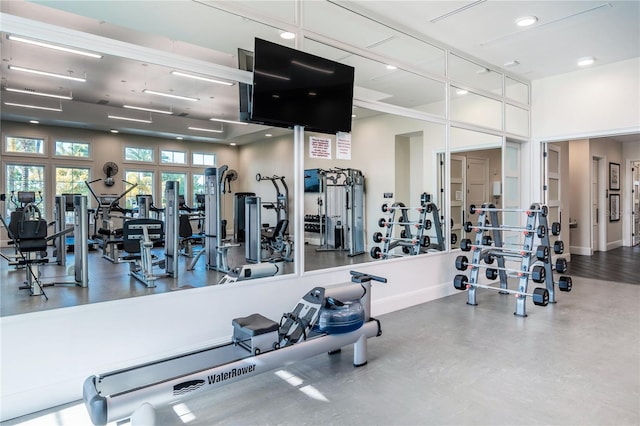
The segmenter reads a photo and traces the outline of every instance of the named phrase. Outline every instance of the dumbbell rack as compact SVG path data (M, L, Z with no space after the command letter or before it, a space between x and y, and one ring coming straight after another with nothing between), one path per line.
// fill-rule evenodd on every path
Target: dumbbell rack
M547 216L548 207L537 203L531 205L530 209L526 211L527 221L524 230L524 241L522 245L522 254L518 255L513 251L507 252L503 251L502 230L499 224L498 212L508 210L497 210L493 204L484 204L479 214L475 243L476 247L473 251L472 264L479 265L481 261L487 262L492 256L498 263L497 269L500 281L500 288L508 292L507 271L505 264L505 257L520 258L520 273L517 273L518 279L518 284L515 315L526 317L526 297L529 280L532 276L534 267L536 268L537 274L545 284L548 295L548 303L555 303L555 283L553 277L554 268L551 263L550 245ZM476 291L478 287L473 284L479 284L479 268L472 266L469 279L468 305L477 305L476 296ZM485 230L488 212L490 227L493 232L494 248L490 249L481 249L477 246L486 247L491 240L486 238ZM571 291L571 281L569 277L562 277L562 290ZM534 253L534 242L537 237L540 243ZM540 250L546 255L538 257L536 252ZM554 247L554 251L559 254L562 252ZM559 263L565 265L562 269L566 268L566 263Z
M387 208L386 203L382 208L383 212L389 214L388 218L383 218L379 220L379 225L387 229L382 238L383 245L378 255L374 255L377 251L375 246L371 251L372 257L380 259L387 259L393 256L392 250L400 246L405 254L411 256L421 254L421 244L425 241L424 230L427 224L426 215L432 212L434 205L427 201L427 195L422 193L419 211L419 217L417 221L410 221L408 211L413 208L407 207L401 202L394 202L391 207ZM394 228L398 223L401 228L400 238L394 236ZM413 230L414 225L418 225L414 234ZM429 242L429 237L426 237L426 241ZM374 238L374 242L378 242Z

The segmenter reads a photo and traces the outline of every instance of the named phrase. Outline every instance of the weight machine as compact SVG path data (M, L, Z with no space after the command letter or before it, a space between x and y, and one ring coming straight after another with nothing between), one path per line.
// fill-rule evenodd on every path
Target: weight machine
M193 270L197 262L202 255L206 255L207 262L206 268L226 273L230 270L228 262L228 250L233 247L238 247L239 244L230 243L226 238L226 221L222 219L222 197L227 191L227 185L230 193L230 182L237 179L237 174L234 170L229 170L227 164L216 168L214 167L205 169L205 220L204 249L197 254L188 265L188 270ZM225 176L227 172L230 173L229 177Z
M113 219L117 218L123 220L130 219L123 216L134 211L121 208L118 203L121 199L138 186L123 179L122 182L130 186L124 192L119 195L111 194L102 194L98 196L93 189L91 184L103 180L99 178L89 182L85 180L85 183L97 204L94 215L94 231L92 237L102 249L103 253L102 257L114 263L119 263L119 246L122 246L121 228L115 228ZM120 216L115 216L110 213L113 211L119 211L125 215Z
M64 241L68 233L74 232L74 236L79 242L88 240L87 225L87 196L76 195L73 200L74 212L74 227L64 229L47 237L47 222L43 219L40 211L35 204L25 204L20 211L12 212L10 225L5 224L4 218L0 215L0 220L7 230L10 238L12 239L19 254L18 264L26 267L26 280L20 289L28 289L31 295L41 295L48 299L43 287L61 285L73 285L88 288L88 245L79 243L75 252L74 282L63 282L43 283L39 280L41 275L40 266L49 262L47 255L47 245L50 240L58 241L56 249L60 250L60 240ZM58 202L66 204L66 197L56 197L63 199Z
M165 277L178 278L178 260L179 256L178 241L179 194L179 181L167 181L165 187L165 197L166 201L165 214L165 221L148 218L140 218L128 220L123 224L123 248L129 254L121 258L129 263L131 276L148 287L152 288L156 286L155 281L160 278ZM157 259L152 252L154 245L164 240L164 259ZM164 273L160 275L155 273L154 267L165 268Z
M39 200L36 200L36 191L18 191L16 196L16 191L11 191L9 199L10 203L13 205L14 209L9 219L10 222L14 212L23 212L26 206L33 206L38 207L43 201L42 191L38 191ZM21 257L16 247L14 256L11 258L3 254L0 255L7 260L10 266L15 266L17 270L25 266L23 263L18 261ZM5 201L5 195L3 194L3 201Z
M319 251L349 251L349 256L356 256L365 252L364 218L364 176L360 170L352 169L334 168L329 170L317 169L320 176L320 187L321 195L318 199L318 215L320 219L321 246L315 250Z

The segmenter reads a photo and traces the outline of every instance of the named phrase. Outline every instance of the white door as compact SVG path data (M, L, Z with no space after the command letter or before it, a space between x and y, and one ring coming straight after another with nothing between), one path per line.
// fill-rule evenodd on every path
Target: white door
M502 193L502 208L507 209L519 209L523 208L521 197L521 182L520 178L521 170L521 146L519 143L506 141L503 159L503 165L504 187ZM510 226L524 226L524 221L523 216L520 212L504 212L502 216L502 224ZM508 232L503 238L503 243L514 244L520 244L522 240L520 233Z
M562 192L562 157L560 147L549 144L547 148L546 162L547 166L546 171L547 180L546 187L546 205L548 206L549 212L547 219L550 227L555 222L561 223L561 214L562 208L561 204ZM550 233L550 244L553 245L556 240L562 240L561 236L554 236Z
M467 163L466 186L466 199L465 208L468 213L469 211L469 206L472 204L479 207L483 204L491 201L489 195L489 163L488 158L477 158L467 157ZM473 218L471 222L476 222Z
M464 238L464 232L462 226L467 218L464 208L466 200L465 191L465 183L466 157L462 156L451 155L450 165L451 185L450 191L451 197L451 210L452 234L456 234L456 244L452 244L452 248L457 248L461 239Z
M640 244L640 161L636 161L632 163L632 245L636 245Z
M592 224L591 231L591 251L592 253L599 250L599 219L598 196L598 161L595 157L593 160L592 158L591 173L591 220Z

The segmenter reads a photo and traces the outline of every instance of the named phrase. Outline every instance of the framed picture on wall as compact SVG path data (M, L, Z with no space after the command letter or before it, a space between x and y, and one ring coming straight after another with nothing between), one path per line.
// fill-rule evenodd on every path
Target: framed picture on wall
M620 190L620 164L616 163L609 163L609 190Z
M620 195L618 194L610 194L609 199L610 222L620 221Z

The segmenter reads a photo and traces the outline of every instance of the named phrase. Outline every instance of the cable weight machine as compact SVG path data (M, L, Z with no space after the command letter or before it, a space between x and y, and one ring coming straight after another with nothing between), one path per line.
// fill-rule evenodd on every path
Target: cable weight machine
M364 218L364 185L365 179L363 174L360 170L354 169L333 168L328 170L319 169L321 194L318 200L318 212L320 220L321 245L316 251L349 251L349 257L365 253Z

